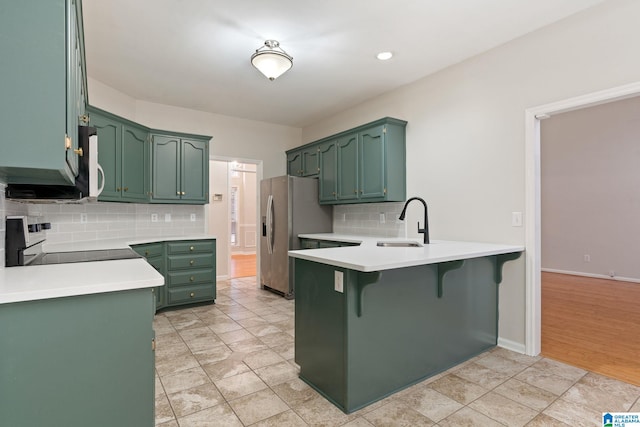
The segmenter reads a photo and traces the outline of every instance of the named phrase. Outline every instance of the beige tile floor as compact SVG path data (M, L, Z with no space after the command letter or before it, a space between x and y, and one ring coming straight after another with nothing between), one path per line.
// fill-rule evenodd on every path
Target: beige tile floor
M164 427L255 426L345 426L349 427L392 426L601 426L601 413L605 411L623 411L640 412L640 388L544 358L527 356L497 348L352 414L345 415L297 377L298 369L294 362L294 303L257 288L255 277L219 282L217 304L158 313L154 322L157 339L156 362L156 425Z

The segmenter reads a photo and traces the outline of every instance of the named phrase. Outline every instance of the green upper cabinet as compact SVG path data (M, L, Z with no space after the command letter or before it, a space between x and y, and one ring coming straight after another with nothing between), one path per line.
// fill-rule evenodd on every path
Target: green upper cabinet
M302 155L301 151L294 151L287 154L287 174L295 176L301 176L302 172Z
M178 135L154 134L152 138L152 194L151 201L159 203L176 203L203 204L208 202L208 167L209 161L208 148L209 138L200 137L192 135Z
M319 144L318 151L319 167L323 172L319 177L319 200L322 202L329 202L337 200L337 167L338 163L337 156L337 143L331 140L324 143Z
M104 189L98 198L102 201L115 201L144 202L149 200L150 182L150 134L149 129L130 121L98 109L90 108L90 122L92 126L96 127L98 135L98 160L104 171Z
M310 151L314 149L318 150L319 186L319 199L322 204L338 204L395 201L404 201L406 197L406 172L405 135L406 121L390 118L385 118L315 142L295 150L301 153L303 148Z
M287 171L288 175L308 177L314 177L318 176L319 170L319 155L317 146L308 147L298 150L293 150L287 153Z
M357 201L359 192L359 183L358 164L359 160L358 151L358 137L357 133L340 136L336 142L337 148L338 167L337 170L337 184L338 192L336 200L340 203L351 201ZM324 175L324 170L321 174Z
M0 63L0 71L4 84L0 85L0 129L2 129L3 141L0 145L0 179L10 183L59 184L72 184L78 168L78 155L74 150L78 148L78 125L86 125L84 113L87 96L81 0L35 0L29 2L5 1L0 8L0 26L2 33L0 40L0 51L3 57Z

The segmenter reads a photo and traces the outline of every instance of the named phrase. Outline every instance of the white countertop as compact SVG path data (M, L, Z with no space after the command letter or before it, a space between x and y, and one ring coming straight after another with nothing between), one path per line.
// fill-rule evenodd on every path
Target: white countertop
M304 238L355 243L360 243L360 246L353 246L333 248L311 249L289 251L289 256L364 272L378 271L480 257L524 251L524 246L491 243L432 240L430 244L419 247L377 247L377 241L413 241L422 243L422 238L392 238L345 235L329 233L319 234L300 234L298 238Z
M10 303L110 292L161 286L164 284L164 277L143 259L132 259L65 264L43 265L4 268L0 270L0 304Z
M118 260L30 266L0 268L0 304L101 293L162 286L164 282L163 276L151 267L143 258ZM185 235L180 236L163 236L122 238L49 244L43 243L43 251L48 253L78 251L84 251L126 248L130 245L177 240L192 240L215 239L215 236L205 235Z

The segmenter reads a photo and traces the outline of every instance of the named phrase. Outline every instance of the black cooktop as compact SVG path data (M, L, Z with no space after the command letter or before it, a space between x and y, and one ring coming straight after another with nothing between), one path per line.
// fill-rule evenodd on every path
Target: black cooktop
M69 252L43 253L35 257L28 265L44 265L68 263L87 262L111 260L119 260L124 259L143 258L130 248L125 248L123 249L99 250Z

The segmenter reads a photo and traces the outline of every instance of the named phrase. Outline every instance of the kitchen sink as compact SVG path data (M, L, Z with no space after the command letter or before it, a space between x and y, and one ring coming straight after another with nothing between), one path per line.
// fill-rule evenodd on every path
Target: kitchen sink
M424 245L420 243L415 241L378 241L376 246L383 247L421 247Z

